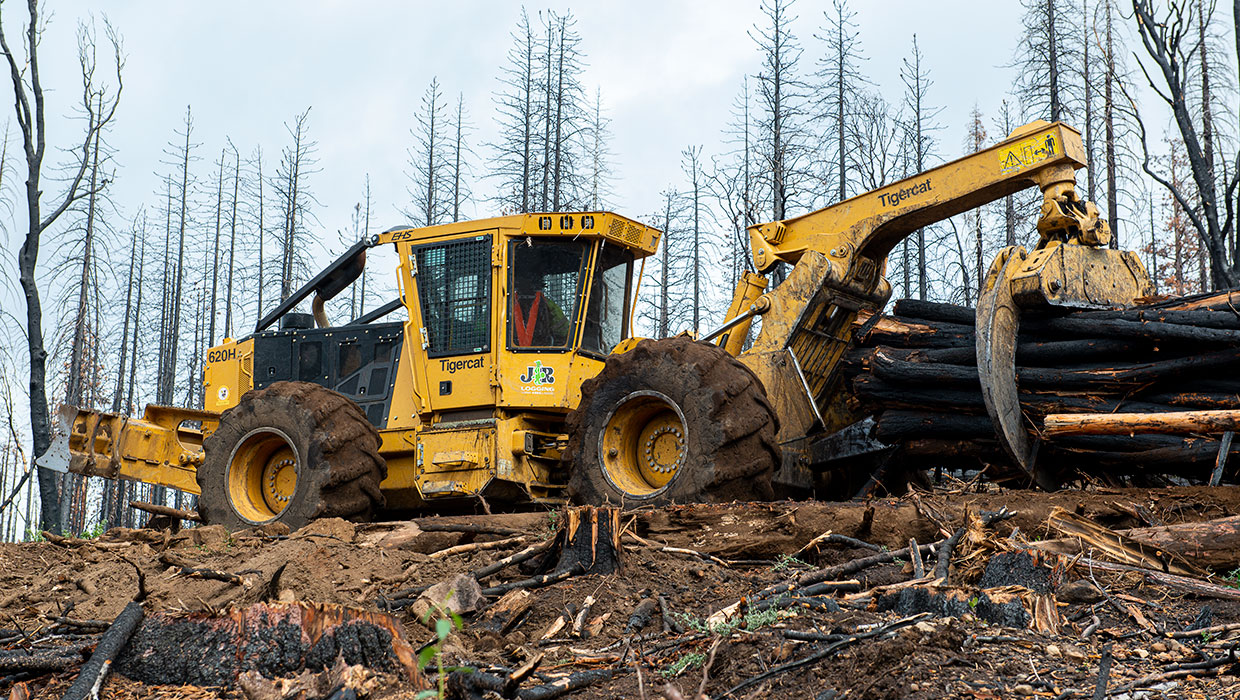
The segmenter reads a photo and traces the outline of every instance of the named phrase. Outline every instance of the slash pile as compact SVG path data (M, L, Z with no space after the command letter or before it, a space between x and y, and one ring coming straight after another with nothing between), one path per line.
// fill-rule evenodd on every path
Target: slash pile
M1200 409L1240 409L1240 292L1221 293L1149 303L1123 311L1051 310L1025 313L1021 321L1016 360L1021 407L1035 434L1046 414L1128 412L1154 413ZM954 305L904 300L895 303L894 313L879 320L846 359L844 367L860 412L875 416L874 438L901 447L895 459L905 466L977 469L985 466L992 479L1021 478L1023 474L1001 449L984 405L976 367L974 309ZM1038 469L1052 469L1060 483L1084 475L1105 479L1179 476L1194 481L1208 480L1221 446L1216 436L1126 435L1061 437L1041 440L1037 457ZM1233 476L1240 461L1233 459L1225 476Z

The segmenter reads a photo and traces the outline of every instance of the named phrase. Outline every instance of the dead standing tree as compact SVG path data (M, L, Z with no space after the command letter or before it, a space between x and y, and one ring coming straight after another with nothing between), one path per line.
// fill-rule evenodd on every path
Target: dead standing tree
M286 125L286 130L292 139L292 144L284 149L273 185L280 202L282 220L281 277L281 300L286 299L297 288L299 280L306 267L305 260L307 253L302 241L307 236L306 223L314 219L312 207L317 201L309 187L309 176L317 172L317 143L310 138L308 130L309 107L295 117L292 125Z
M491 147L495 153L491 163L491 176L498 180L496 200L502 210L525 213L531 210L531 188L534 168L532 142L536 119L534 108L535 90L535 37L527 14L523 7L517 29L512 34L514 44L508 53L509 63L502 69L501 90L495 97L500 134Z
M1152 73L1143 62L1140 67L1150 86L1170 109L1184 148L1196 193L1186 186L1179 186L1152 166L1144 117L1135 114L1144 155L1143 168L1148 175L1169 191L1184 212L1209 252L1211 267L1211 280L1216 287L1234 287L1240 284L1240 248L1235 239L1235 196L1240 177L1240 153L1231 174L1221 183L1215 181L1212 158L1208 156L1201 135L1203 127L1190 107L1189 95L1192 90L1188 67L1192 59L1194 19L1190 2L1171 2L1159 15L1150 0L1134 0L1133 5L1138 32L1144 47L1155 68ZM1240 3L1234 9L1236 19L1240 22ZM1130 105L1137 102L1126 92ZM1240 56L1240 37L1236 48Z
M906 109L905 138L910 174L924 172L936 146L936 140L932 133L942 128L935 120L943 107L931 107L927 98L929 89L933 84L929 77L928 68L923 65L923 55L914 34L910 56L902 61L901 79L905 86L905 105ZM927 266L928 255L925 228L917 230L917 266L918 298L923 301L929 298L928 288L929 282Z
M850 9L846 0L834 0L831 9L823 13L826 23L819 38L825 43L825 54L819 61L818 77L821 91L826 97L818 117L825 125L824 139L833 141L833 167L837 176L837 185L834 197L824 192L825 200L838 202L847 198L850 165L856 161L857 142L850 139L850 124L856 117L856 103L861 97L862 88L867 82L860 68L861 62L865 60L861 52L859 34L855 20L856 14Z
M43 170L47 144L44 91L39 71L38 47L46 23L40 18L38 0L27 0L28 22L24 28L24 57L12 49L5 30L3 8L0 4L0 46L8 63L14 94L14 109L22 135L27 175L25 184L27 225L24 239L18 254L19 277L27 307L26 332L29 357L29 404L34 459L41 457L51 442L51 426L47 401L46 372L47 351L44 344L42 308L36 273L41 237L74 202L88 194L82 185L89 162L90 147L95 135L114 118L122 87L121 74L124 63L119 35L107 24L106 34L115 58L115 84L114 89L97 80L94 44L79 44L79 54L82 82L82 108L86 117L84 132L79 145L75 147L67 184L62 194L50 203L46 214L43 205ZM60 508L55 472L39 467L38 475L43 527L50 530L59 530Z
M432 226L447 220L452 214L451 163L447 157L450 146L445 106L437 78L432 78L424 94L421 107L415 116L416 124L411 133L414 138L414 145L409 151L410 208L404 211L405 215L419 225Z
M765 0L760 8L767 22L765 26L755 26L750 34L761 52L762 67L757 76L759 100L763 113L759 127L762 157L765 161L763 177L767 182L772 205L771 220L786 219L789 206L795 204L803 180L802 161L806 153L805 141L807 137L803 124L805 83L798 76L797 67L802 51L790 27L797 17L790 15L791 0Z
M1079 45L1080 35L1070 30L1082 22L1078 4L1069 0L1022 0L1025 11L1023 18L1023 30L1013 66L1018 69L1019 81L1015 91L1021 101L1036 116L1054 121L1073 119L1081 102L1079 93L1083 85Z
M467 141L467 135L474 129L469 122L463 101L463 94L458 94L455 114L454 133L452 149L453 157L451 168L452 175L451 196L452 222L461 221L461 206L473 199L468 176L471 170L470 161L474 155Z

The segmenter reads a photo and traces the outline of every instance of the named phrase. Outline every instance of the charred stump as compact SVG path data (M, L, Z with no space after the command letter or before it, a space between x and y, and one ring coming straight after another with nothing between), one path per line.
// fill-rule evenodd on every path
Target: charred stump
M416 667L415 653L404 637L402 625L389 615L326 604L300 603L276 604L257 603L218 614L200 612L178 615L159 613L147 616L117 659L116 670L129 678L147 683L173 685L187 684L232 687L243 673L254 672L270 679L306 670L328 670L339 656L349 665L360 665L380 671L407 673L418 689L426 686Z
M618 508L609 507L582 506L568 508L563 524L556 536L558 559L553 571L562 572L577 569L581 574L613 574L621 567L620 521Z

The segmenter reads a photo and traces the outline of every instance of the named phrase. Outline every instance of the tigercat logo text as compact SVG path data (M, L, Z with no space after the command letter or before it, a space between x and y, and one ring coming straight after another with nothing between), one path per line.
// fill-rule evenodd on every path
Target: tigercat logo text
M483 357L478 357L467 360L441 360L441 370L453 375L457 370L476 369L483 367Z
M886 193L882 193L878 195L881 204L890 207L894 207L900 204L904 200L916 195L923 194L932 190L931 182L929 178L924 181L899 190L895 192Z
M549 367L543 367L540 361L535 361L533 365L528 367L526 373L518 378L521 383L536 386L541 386L554 384L553 368Z

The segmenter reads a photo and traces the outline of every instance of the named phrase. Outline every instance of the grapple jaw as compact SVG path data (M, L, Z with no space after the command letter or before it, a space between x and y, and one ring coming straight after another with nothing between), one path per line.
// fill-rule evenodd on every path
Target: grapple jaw
M1048 475L1035 469L1036 446L1030 440L1020 406L1016 380L1015 357L1021 309L1054 306L1082 308L1120 308L1132 306L1139 298L1148 296L1154 291L1149 275L1133 253L1052 239L1029 254L1020 245L1005 248L992 264L985 279L976 312L976 354L983 398L1000 443L1013 460L1043 488L1052 489L1056 486Z

